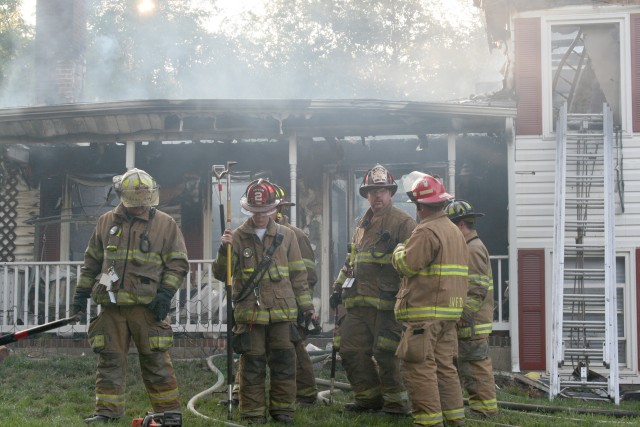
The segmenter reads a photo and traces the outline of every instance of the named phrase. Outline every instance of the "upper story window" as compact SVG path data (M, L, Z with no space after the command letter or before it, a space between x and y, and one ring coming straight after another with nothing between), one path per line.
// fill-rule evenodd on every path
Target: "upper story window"
M625 117L631 108L629 95L631 84L627 69L629 61L629 36L624 16L601 15L594 19L593 15L586 15L582 18L577 15L570 17L554 17L543 19L542 34L543 73L542 90L544 127L546 135L555 131L558 113L563 102L567 103L569 113L601 113L603 103L608 103L614 115L614 126L620 126L624 129L628 128L629 120Z
M566 101L569 113L601 113L603 102L609 104L614 114L614 123L620 126L621 108L620 96L621 92L620 78L621 74L620 59L620 31L618 23L595 23L585 24L552 25L550 29L551 41L551 61L552 83L551 87L553 111L553 129L555 130L557 115L561 105Z

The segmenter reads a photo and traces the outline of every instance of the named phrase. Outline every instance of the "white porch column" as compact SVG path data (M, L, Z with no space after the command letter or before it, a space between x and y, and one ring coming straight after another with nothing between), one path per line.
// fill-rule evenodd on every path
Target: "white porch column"
M456 133L449 133L448 136L448 184L446 188L448 193L455 197L455 182L456 160Z
M135 167L135 151L136 147L135 145L135 141L127 141L126 144L126 155L125 159L126 169L129 170Z
M297 191L296 187L297 177L297 138L295 134L289 137L289 159L291 188L290 195L290 201L296 204L297 198ZM290 216L289 220L292 225L296 226L296 208L292 207L290 210Z

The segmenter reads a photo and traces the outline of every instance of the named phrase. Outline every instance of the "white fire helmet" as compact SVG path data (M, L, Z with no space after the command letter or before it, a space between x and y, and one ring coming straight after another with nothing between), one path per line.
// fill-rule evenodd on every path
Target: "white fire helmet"
M159 197L158 186L155 180L146 172L140 169L132 168L122 175L114 176L113 181L114 187L121 201L125 207L157 206L159 202Z

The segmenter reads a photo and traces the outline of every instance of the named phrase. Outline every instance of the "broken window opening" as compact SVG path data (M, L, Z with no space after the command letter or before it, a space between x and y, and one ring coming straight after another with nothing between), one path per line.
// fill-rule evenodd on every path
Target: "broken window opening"
M578 114L602 113L602 102L607 102L611 108L614 116L614 124L619 126L621 122L621 83L620 46L620 28L618 23L598 23L596 24L584 24L552 25L551 30L551 57L553 120L553 130L555 128L560 108L563 102L567 102L569 114Z

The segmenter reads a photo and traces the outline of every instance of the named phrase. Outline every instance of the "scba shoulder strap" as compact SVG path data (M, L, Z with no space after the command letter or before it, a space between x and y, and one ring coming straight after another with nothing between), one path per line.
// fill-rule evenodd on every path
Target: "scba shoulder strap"
M232 302L236 303L240 302L247 298L250 293L259 287L259 284L271 263L273 254L277 248L282 243L284 236L280 232L280 224L276 224L276 234L270 246L266 250L263 255L263 258L247 281L238 295Z

